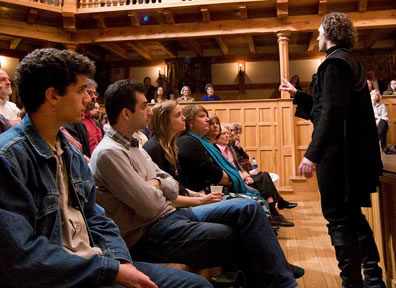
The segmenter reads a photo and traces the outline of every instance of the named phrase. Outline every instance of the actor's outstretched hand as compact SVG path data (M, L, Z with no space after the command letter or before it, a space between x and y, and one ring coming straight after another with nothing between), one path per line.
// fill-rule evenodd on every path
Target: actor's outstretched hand
M297 90L289 81L282 77L281 80L281 85L279 86L279 90L282 91L286 91L290 93L290 95L294 96L296 94Z

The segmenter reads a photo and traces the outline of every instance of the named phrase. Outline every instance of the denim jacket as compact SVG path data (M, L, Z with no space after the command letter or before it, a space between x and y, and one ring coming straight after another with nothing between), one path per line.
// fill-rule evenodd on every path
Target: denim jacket
M66 167L69 179L69 189L73 206L81 211L86 221L91 243L102 249L104 256L96 255L86 259L79 256L70 254L62 248L62 222L59 205L59 199L60 195L56 185L56 159L49 147L38 133L27 114L20 125L12 128L0 135L0 272L0 287L93 287L111 285L115 280L119 267L119 260L132 263L128 249L120 235L119 230L112 220L106 217L102 208L95 203L95 186L88 166L79 151L69 144L63 134L59 132Z

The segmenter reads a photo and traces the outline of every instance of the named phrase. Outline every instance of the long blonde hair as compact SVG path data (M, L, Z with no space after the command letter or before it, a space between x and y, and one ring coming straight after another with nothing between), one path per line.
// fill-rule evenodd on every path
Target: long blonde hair
M177 150L176 142L178 135L171 137L170 128L170 117L173 110L179 103L175 100L168 100L170 101L163 102L156 105L152 108L153 112L149 125L150 130L159 138L161 147L165 150L165 157L172 165L176 165L178 148Z

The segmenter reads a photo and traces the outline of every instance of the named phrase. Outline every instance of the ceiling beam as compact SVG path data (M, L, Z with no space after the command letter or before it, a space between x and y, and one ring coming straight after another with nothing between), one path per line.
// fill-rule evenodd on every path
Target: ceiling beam
M210 12L207 6L202 6L200 10L202 15L202 18L204 23L207 23L211 21L210 16Z
M327 0L319 0L318 14L321 15L325 14L326 12L326 10Z
M228 55L229 54L229 50L228 47L224 41L221 37L216 37L215 39L218 44L224 55Z
M106 29L107 27L105 23L105 21L103 15L99 14L95 14L91 17L96 20L97 26L100 29Z
M168 9L164 9L163 13L165 17L168 24L175 24L175 22L173 14L171 10L172 9L166 8Z
M24 22L16 21L8 19L0 18L0 28L1 26L0 34L23 38L31 38L46 41L61 43L66 43L71 42L71 33L63 30L62 28L46 26L42 25L34 24L29 24Z
M252 35L247 35L246 38L247 39L250 52L250 53L255 54L257 54L256 48L253 37Z
M277 17L282 18L288 17L288 0L276 0L277 16Z
M317 40L319 32L317 31L316 31L312 32L312 34L311 39L307 48L307 51L310 52L314 50L315 45L317 45Z
M196 52L198 56L202 57L203 55L203 50L199 44L195 39L191 39L187 41L189 42L188 43L191 48Z
M22 38L16 38L14 39L10 42L9 49L13 50L17 48L22 40L24 39Z
M177 51L174 51L174 50L167 47L160 42L158 42L158 44L170 58L176 58L177 56Z
M317 30L320 25L322 16L320 15L305 15L301 16L289 16L287 20L276 18L258 18L242 20L235 20L213 21L206 23L187 23L168 25L151 25L136 27L131 27L109 28L104 31L98 29L86 30L79 30L73 33L72 40L79 43L93 43L122 41L133 40L139 40L180 38L203 37L211 37L241 34L250 34L273 33L280 30L311 32ZM363 13L357 12L347 13L351 18L356 28L361 29L386 28L391 28L396 27L396 9L392 10L370 11ZM0 21L2 29L0 34L9 34L4 32L8 30L8 21ZM24 26L30 30L28 25ZM19 30L19 34L24 34ZM34 36L30 38L38 38Z
M131 11L129 12L128 13L128 17L130 18L130 22L132 27L140 26L139 20L137 14L137 12L135 11Z
M239 4L240 18L243 20L248 18L248 13L247 9L246 4L241 4L240 6Z
M367 37L364 42L365 44L365 48L370 48L374 45L377 40L378 31L374 30L367 36Z
M124 59L129 60L130 58L129 53L125 49L121 47L117 44L113 43L100 43L99 46L120 57Z
M129 42L125 43L128 47L132 49L139 55L147 60L151 60L152 58L151 52L145 47L141 44L136 42L132 43L133 42Z
M98 52L94 51L88 47L80 47L81 50L83 54L88 56L96 60L100 61L104 61L104 55L103 55Z
M31 24L35 24L36 22L37 17L38 13L38 10L34 8L30 8L28 13L26 21L27 21L27 23Z
M358 11L361 12L367 11L367 0L359 0L358 3Z

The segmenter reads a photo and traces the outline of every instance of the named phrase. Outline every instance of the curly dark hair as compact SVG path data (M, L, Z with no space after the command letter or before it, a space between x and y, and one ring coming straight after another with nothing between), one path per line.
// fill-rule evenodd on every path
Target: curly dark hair
M125 79L127 80L120 80L108 86L105 92L104 97L105 97L104 101L106 111L110 125L113 125L117 123L119 115L124 108L128 108L131 112L135 112L137 101L136 96L136 92L140 92L146 95L146 88L144 84L135 80Z
M77 75L85 75L91 78L95 72L95 64L85 56L66 50L60 50L52 48L36 49L24 58L18 66L15 73L15 82L18 94L27 112L35 112L45 101L45 91L52 86L62 96L64 95L68 86L77 82Z
M354 47L357 37L357 33L355 28L350 18L346 14L339 12L333 12L326 15L323 19L321 24L324 30L325 34L325 38L335 44L350 49Z

